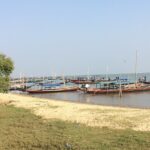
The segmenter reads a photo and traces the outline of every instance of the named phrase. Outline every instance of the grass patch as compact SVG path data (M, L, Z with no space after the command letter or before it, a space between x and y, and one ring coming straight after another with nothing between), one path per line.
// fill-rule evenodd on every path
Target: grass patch
M91 150L95 149L96 150L105 150L112 149L116 150L125 149L139 149L144 150L150 149L150 132L139 132L131 130L114 130L107 128L97 128L87 127L84 125L56 120L43 121L41 117L36 116L28 110L20 108L16 108L12 106L0 105L0 149L4 149L19 150L21 149L40 150L42 149L47 150L53 149L51 150Z

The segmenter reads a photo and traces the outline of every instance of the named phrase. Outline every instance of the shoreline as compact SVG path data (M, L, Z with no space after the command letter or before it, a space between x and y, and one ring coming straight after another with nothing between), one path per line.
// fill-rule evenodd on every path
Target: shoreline
M111 105L100 104L92 103L88 103L80 101L65 100L61 99L57 99L43 98L30 95L26 94L28 95L22 94L20 95L25 96L29 97L27 96L40 99L50 100L51 102L51 100L58 101L59 103L59 101L71 103L84 104L96 106L108 107L119 108L135 109L150 109L150 107L138 107L134 106L136 107L130 106L125 106Z
M8 94L0 94L0 103L2 103L12 105L23 108L28 109L35 114L42 117L44 119L58 119L64 121L74 122L84 124L88 126L97 127L104 128L102 127L107 127L113 129L130 129L138 131L150 131L150 109L131 108L112 106L105 106L93 104L65 101L59 100L53 100L41 98L32 97L28 95Z
M124 109L122 108L127 109L131 109L146 110L150 110L150 108L146 107L138 107L134 106L136 107L128 106L130 107L126 106L122 106L112 105L99 104L93 103L89 103L78 101L73 101L65 99L66 100L60 99L55 99L45 98L33 96L32 94L24 94L20 93L22 94L14 93L8 93L14 95L21 96L29 98L42 99L43 100L50 101L63 102L75 104L78 104L85 105L83 104L91 106L105 107L108 108L106 107L111 108L115 108Z

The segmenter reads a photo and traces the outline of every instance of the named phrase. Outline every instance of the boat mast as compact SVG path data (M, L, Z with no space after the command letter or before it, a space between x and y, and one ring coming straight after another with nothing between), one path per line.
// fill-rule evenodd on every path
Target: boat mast
M121 79L119 82L119 96L122 97L122 90Z
M23 83L24 85L23 80L22 73L20 73L20 77L19 88L22 89L23 87Z
M24 91L25 88L25 75L23 73L22 82L22 87Z
M108 64L106 67L106 74L105 77L107 81L108 79Z
M135 87L137 84L137 60L138 54L137 56L138 51L136 49L136 54L135 67Z
M44 88L45 78L43 74L43 79L42 83L43 83L42 87L42 91Z
M88 66L87 76L87 80L90 80L90 70Z
M107 64L106 69L106 77L107 89L107 95L108 93L108 69L109 69Z
M65 87L66 85L64 73L62 77L64 84Z

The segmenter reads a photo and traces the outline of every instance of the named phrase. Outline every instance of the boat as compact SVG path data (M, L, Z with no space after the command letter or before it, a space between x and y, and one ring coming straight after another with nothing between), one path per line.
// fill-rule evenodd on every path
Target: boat
M47 88L43 89L29 89L26 91L30 94L39 94L50 93L63 92L67 92L76 91L80 89L77 87L60 87L58 88L53 88L45 89Z
M115 86L111 88L110 87L104 88L88 88L85 90L83 90L87 93L92 94L107 94L116 93L120 93L120 89L122 93L138 92L150 91L150 85L149 85L142 83L137 83L137 84L121 85L121 90L119 86Z
M134 83L129 83L127 79L123 79L123 80L118 77L116 78L116 82L106 83L102 85L104 86L97 87L97 86L96 84L96 88L85 88L87 87L80 89L87 93L94 94L104 94L115 93L119 93L120 96L122 96L122 93L139 92L150 91L150 82L148 82L146 81L146 77L145 75L144 80L139 80L139 83L137 80L137 52L136 50L136 55L135 72L135 79ZM117 82L119 83L116 83ZM123 82L125 83L122 83Z

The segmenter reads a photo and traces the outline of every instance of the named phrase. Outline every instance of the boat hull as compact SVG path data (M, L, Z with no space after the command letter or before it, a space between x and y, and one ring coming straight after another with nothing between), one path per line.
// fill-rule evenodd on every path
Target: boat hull
M86 93L93 94L109 94L114 93L118 93L121 91L118 89L98 89L94 88L92 89L88 89L87 88ZM150 87L144 87L142 88L132 88L122 89L122 93L138 92L150 91Z
M26 91L30 94L38 94L51 93L63 92L67 92L76 91L80 88L74 87L76 88L65 88L55 89L41 90L28 90Z

